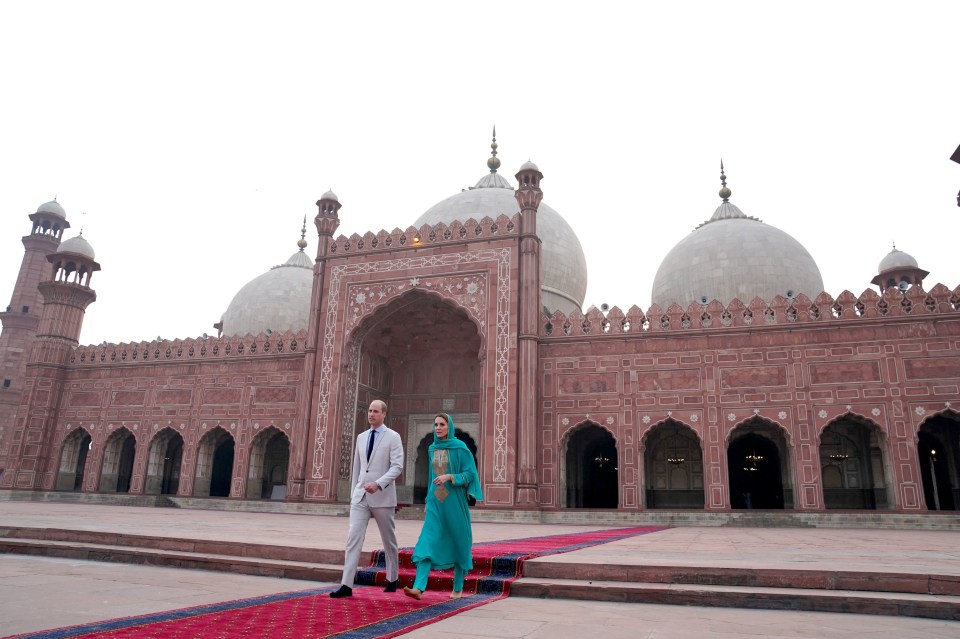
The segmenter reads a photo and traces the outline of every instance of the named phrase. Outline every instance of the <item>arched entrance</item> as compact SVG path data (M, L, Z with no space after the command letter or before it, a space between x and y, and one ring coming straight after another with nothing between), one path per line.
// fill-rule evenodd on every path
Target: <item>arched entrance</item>
M566 506L570 508L617 508L619 500L618 459L616 441L610 432L596 424L588 423L577 428L568 435L565 452Z
M424 436L417 447L417 452L415 464L415 480L413 494L414 503L425 503L428 486L430 458L428 449L433 442L433 433ZM456 427L455 432L456 438L464 442L472 454L476 464L477 460L477 447L475 442L469 434Z
M886 509L888 505L881 434L878 426L858 416L848 415L828 423L821 434L819 452L825 509Z
M228 497L230 493L231 481L233 469L235 444L233 438L222 427L216 427L202 438L198 448L197 467L194 485L194 496L203 497Z
M950 412L945 414L934 416L923 423L918 434L918 458L926 505L929 510L960 510L960 420L956 413Z
M126 428L120 428L109 437L104 448L104 457L101 472L99 491L107 492L125 493L129 492L132 477L136 445L136 440L133 434Z
M87 457L92 441L90 434L82 428L78 428L65 438L61 453L57 483L57 490L74 491L82 490L84 476Z
M483 342L476 319L464 308L432 292L409 286L407 291L371 312L352 333L346 355L346 368L342 390L344 405L339 473L338 498L345 501L349 498L349 483L355 438L367 427L366 412L371 400L382 399L388 404L387 424L401 434L407 454L407 470L397 483L398 501L405 504L417 501L414 457L425 431L418 428L427 415L432 429L433 413L450 412L456 424L476 424L478 436L473 438L476 443L485 426L480 416L481 406L485 405L486 385L481 384L484 367L481 361ZM486 290L477 288L477 275L444 277L442 288L468 295L473 290L480 298ZM353 289L353 299L372 300L384 293L397 294L387 286L379 284Z
M259 433L252 443L246 492L246 499L284 499L286 495L286 484L289 462L289 439L284 433L272 426Z
M148 494L169 494L174 495L178 493L183 451L183 437L171 428L164 428L151 440L148 456L148 464L144 492Z
M703 508L705 503L702 452L698 436L692 429L674 420L668 420L652 428L645 436L644 457L645 490L646 508Z
M740 425L730 434L727 455L731 509L776 509L793 508L793 496L784 480L789 478L789 449L782 429L777 425L757 417Z

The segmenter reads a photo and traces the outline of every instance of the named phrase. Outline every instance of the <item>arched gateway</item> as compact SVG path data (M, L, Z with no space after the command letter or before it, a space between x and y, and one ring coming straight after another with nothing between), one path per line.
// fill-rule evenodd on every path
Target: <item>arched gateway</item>
M483 341L475 320L461 307L438 294L411 288L376 307L358 324L348 341L343 390L344 408L339 475L339 497L345 498L351 470L354 440L368 425L366 418L368 404L375 399L383 399L388 405L388 424L402 435L406 457L404 473L398 484L398 498L401 503L423 502L416 488L426 479L417 476L419 446L432 433L434 416L438 411L452 414L459 435L469 438L480 469L483 461L483 425L480 421L481 407L486 400L486 386L480 383L485 368L481 357ZM372 297L383 291L360 290L356 295Z

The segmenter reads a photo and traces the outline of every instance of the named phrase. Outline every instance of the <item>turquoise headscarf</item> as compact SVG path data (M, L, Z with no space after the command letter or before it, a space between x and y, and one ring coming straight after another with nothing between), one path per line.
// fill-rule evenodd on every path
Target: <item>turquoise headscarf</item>
M451 466L448 471L452 474L457 474L472 470L472 480L466 488L467 494L473 496L478 502L483 499L478 473L473 455L464 442L455 437L455 427L453 418L448 414L442 413L446 418L448 425L447 439L439 439L434 428L433 444L429 447L430 451L444 449L449 451L449 457Z

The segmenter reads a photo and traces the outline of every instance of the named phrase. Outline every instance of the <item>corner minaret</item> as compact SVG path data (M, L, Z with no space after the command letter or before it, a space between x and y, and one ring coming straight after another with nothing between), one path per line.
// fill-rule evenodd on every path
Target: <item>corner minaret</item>
M64 230L70 227L64 210L55 199L38 207L36 211L28 216L32 223L32 231L21 239L25 250L10 302L0 313L0 421L0 468L7 467L6 460L13 421L22 395L28 352L37 331L43 306L43 299L39 290L39 283L49 271L47 256L57 250Z
M516 176L518 187L515 194L520 210L519 316L518 320L517 419L517 504L528 507L538 505L538 457L540 452L538 412L539 400L537 396L539 363L538 352L540 319L543 313L540 279L540 260L541 242L537 234L537 214L543 195L539 185L543 175L534 163L529 161L522 165Z
M916 259L909 254L899 250L893 243L892 251L883 258L878 267L878 273L870 282L879 287L881 294L888 288L897 287L903 292L913 286L920 286L924 278L928 275L928 271L921 269Z
M81 234L61 243L56 251L45 257L53 267L50 276L41 281L38 288L43 298L43 307L35 337L29 350L23 391L24 396L13 424L15 429L9 452L9 474L0 478L0 486L27 489L54 489L56 476L56 454L49 445L57 423L60 397L70 355L78 342L86 309L97 297L90 285L92 273L100 270L93 248Z

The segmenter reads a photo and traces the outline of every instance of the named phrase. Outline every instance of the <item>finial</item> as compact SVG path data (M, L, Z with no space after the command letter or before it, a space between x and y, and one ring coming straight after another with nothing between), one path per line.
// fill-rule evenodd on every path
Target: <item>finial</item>
M305 238L306 232L306 216L304 216L303 225L301 233L301 239L297 242L300 252L303 252L307 245Z
M895 243L895 241L893 241L892 244L892 249L893 251L897 251Z
M84 227L82 224L79 232L77 236L82 237L83 233ZM87 213L83 212L82 211L81 216L85 216L86 214ZM53 200L56 201L56 199Z
M722 198L723 202L728 202L730 197L732 193L730 189L726 186L726 178L724 170L723 161L721 157L721 181L722 187L718 194Z
M493 137L491 147L492 157L487 160L487 165L491 173L496 173L502 162L497 157L497 150L498 146L496 142L496 129L494 124L493 129Z

